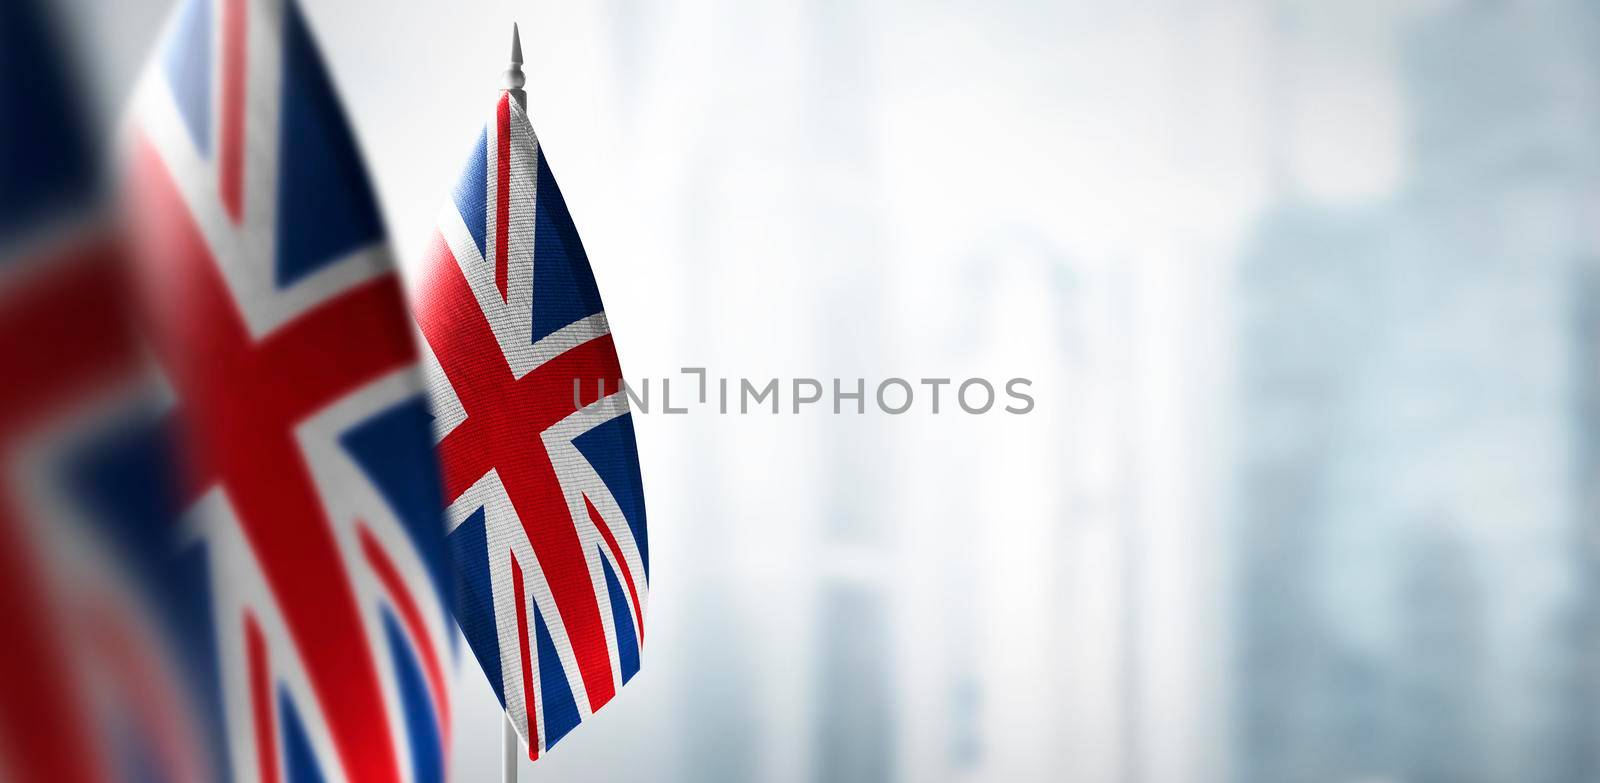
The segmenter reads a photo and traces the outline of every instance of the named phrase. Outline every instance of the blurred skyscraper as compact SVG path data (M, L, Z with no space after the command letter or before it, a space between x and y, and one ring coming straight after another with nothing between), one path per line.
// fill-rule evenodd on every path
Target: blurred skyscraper
M1593 510L1585 512L1595 435L1585 430L1596 335L1575 313L1594 252L1600 35L1587 3L1547 0L1540 2L1457 2L1427 9L1399 36L1409 164L1397 193L1370 203L1328 207L1308 201L1289 183L1254 233L1240 265L1235 605L1235 770L1243 781L1444 780L1592 781L1593 712L1571 710L1573 701L1593 700L1593 646L1578 629L1594 627L1593 554L1574 556L1574 529L1593 537Z
M813 724L811 778L819 783L868 783L895 778L899 721L891 665L893 632L899 621L892 613L895 580L894 535L885 500L899 477L897 461L876 415L833 428L821 449L823 493L818 524L820 549L817 563ZM847 0L809 0L800 6L805 43L802 99L817 126L804 139L813 172L807 183L812 214L803 216L819 253L836 259L881 257L878 152L873 135L878 77L874 10ZM863 391L866 410L874 409L875 369L884 367L891 341L881 305L886 295L881 265L847 264L820 281L821 321L817 326L823 344L834 346L824 364L845 392ZM844 400L842 414L853 418L857 402ZM865 387L854 388L855 379L865 377ZM831 404L835 388L823 392Z
M1566 748L1556 759L1573 779L1600 779L1600 743L1593 741L1600 736L1600 656L1593 653L1600 648L1600 264L1591 263L1571 290L1574 301L1574 339L1572 358L1575 370L1576 461L1575 479L1577 486L1573 528L1568 536L1574 573L1573 596L1552 642L1567 653L1567 661L1553 683L1560 706L1557 717L1568 725Z

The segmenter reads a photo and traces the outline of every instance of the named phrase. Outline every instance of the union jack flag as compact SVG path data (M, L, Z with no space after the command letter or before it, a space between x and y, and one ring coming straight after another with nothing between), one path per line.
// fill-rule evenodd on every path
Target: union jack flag
M217 688L215 703L227 733L226 775L236 780L417 782L443 779L450 724L447 671L451 639L437 469L409 320L370 185L306 20L293 0L185 0L136 94L126 193L153 349L173 397L169 424L179 435L184 544L180 561L210 619L208 670Z
M100 197L101 167L75 99L79 91L64 65L42 8L30 0L0 3L0 363L7 375L0 387L0 613L5 619L0 655L0 781L82 783L117 780L210 781L193 691L184 675L177 583L166 578L163 543L171 540L163 493L164 460L143 378L118 245Z
M534 759L612 698L639 671L649 565L644 504L632 418L620 385L621 371L592 271L567 208L522 105L503 91L439 221L424 263L415 309L427 346L425 352L447 511L448 544L457 579L456 618L493 688Z

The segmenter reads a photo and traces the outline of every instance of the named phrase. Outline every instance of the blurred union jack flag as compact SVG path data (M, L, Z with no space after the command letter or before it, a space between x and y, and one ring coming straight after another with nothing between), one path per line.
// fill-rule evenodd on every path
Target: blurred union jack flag
M185 679L177 585L162 567L169 528L162 488L163 460L139 357L118 244L101 197L102 171L73 80L43 7L29 0L0 3L0 362L7 380L0 384L0 606L5 638L0 647L0 781L69 783L122 780L209 781L199 716Z
M425 353L447 512L448 545L457 580L456 616L477 659L533 759L608 702L639 669L649 577L645 513L633 424L621 386L618 360L592 271L574 225L521 103L503 91L440 219L425 262L414 308L427 344Z
M125 194L153 348L173 401L168 419L181 451L182 557L209 619L210 673L224 727L228 777L255 782L442 780L450 726L447 669L452 652L437 470L409 321L370 185L306 20L293 0L185 0L135 95Z

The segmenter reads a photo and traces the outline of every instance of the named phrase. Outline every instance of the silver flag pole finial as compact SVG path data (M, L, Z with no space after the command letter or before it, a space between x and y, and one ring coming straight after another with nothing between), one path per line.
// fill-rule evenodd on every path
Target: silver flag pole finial
M522 69L523 59L518 26L514 23L511 55L508 67L504 74L504 87L526 112L527 106L527 99L524 87L526 80Z

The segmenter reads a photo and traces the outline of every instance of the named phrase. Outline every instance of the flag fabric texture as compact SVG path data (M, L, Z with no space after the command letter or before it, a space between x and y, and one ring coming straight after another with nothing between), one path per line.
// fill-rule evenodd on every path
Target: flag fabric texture
M503 91L440 218L420 276L414 309L426 343L425 355L444 490L449 553L456 573L456 616L470 646L533 759L608 702L639 670L649 578L645 512L633 425L616 353L593 274L571 217L522 105Z
M450 727L448 579L429 417L408 316L371 187L305 17L293 0L184 0L135 95L123 191L152 351L172 399L166 418L178 447L182 545L172 569L188 581L208 623L203 671L215 689L209 701L226 733L223 777L269 783L335 780L419 783L443 779Z

